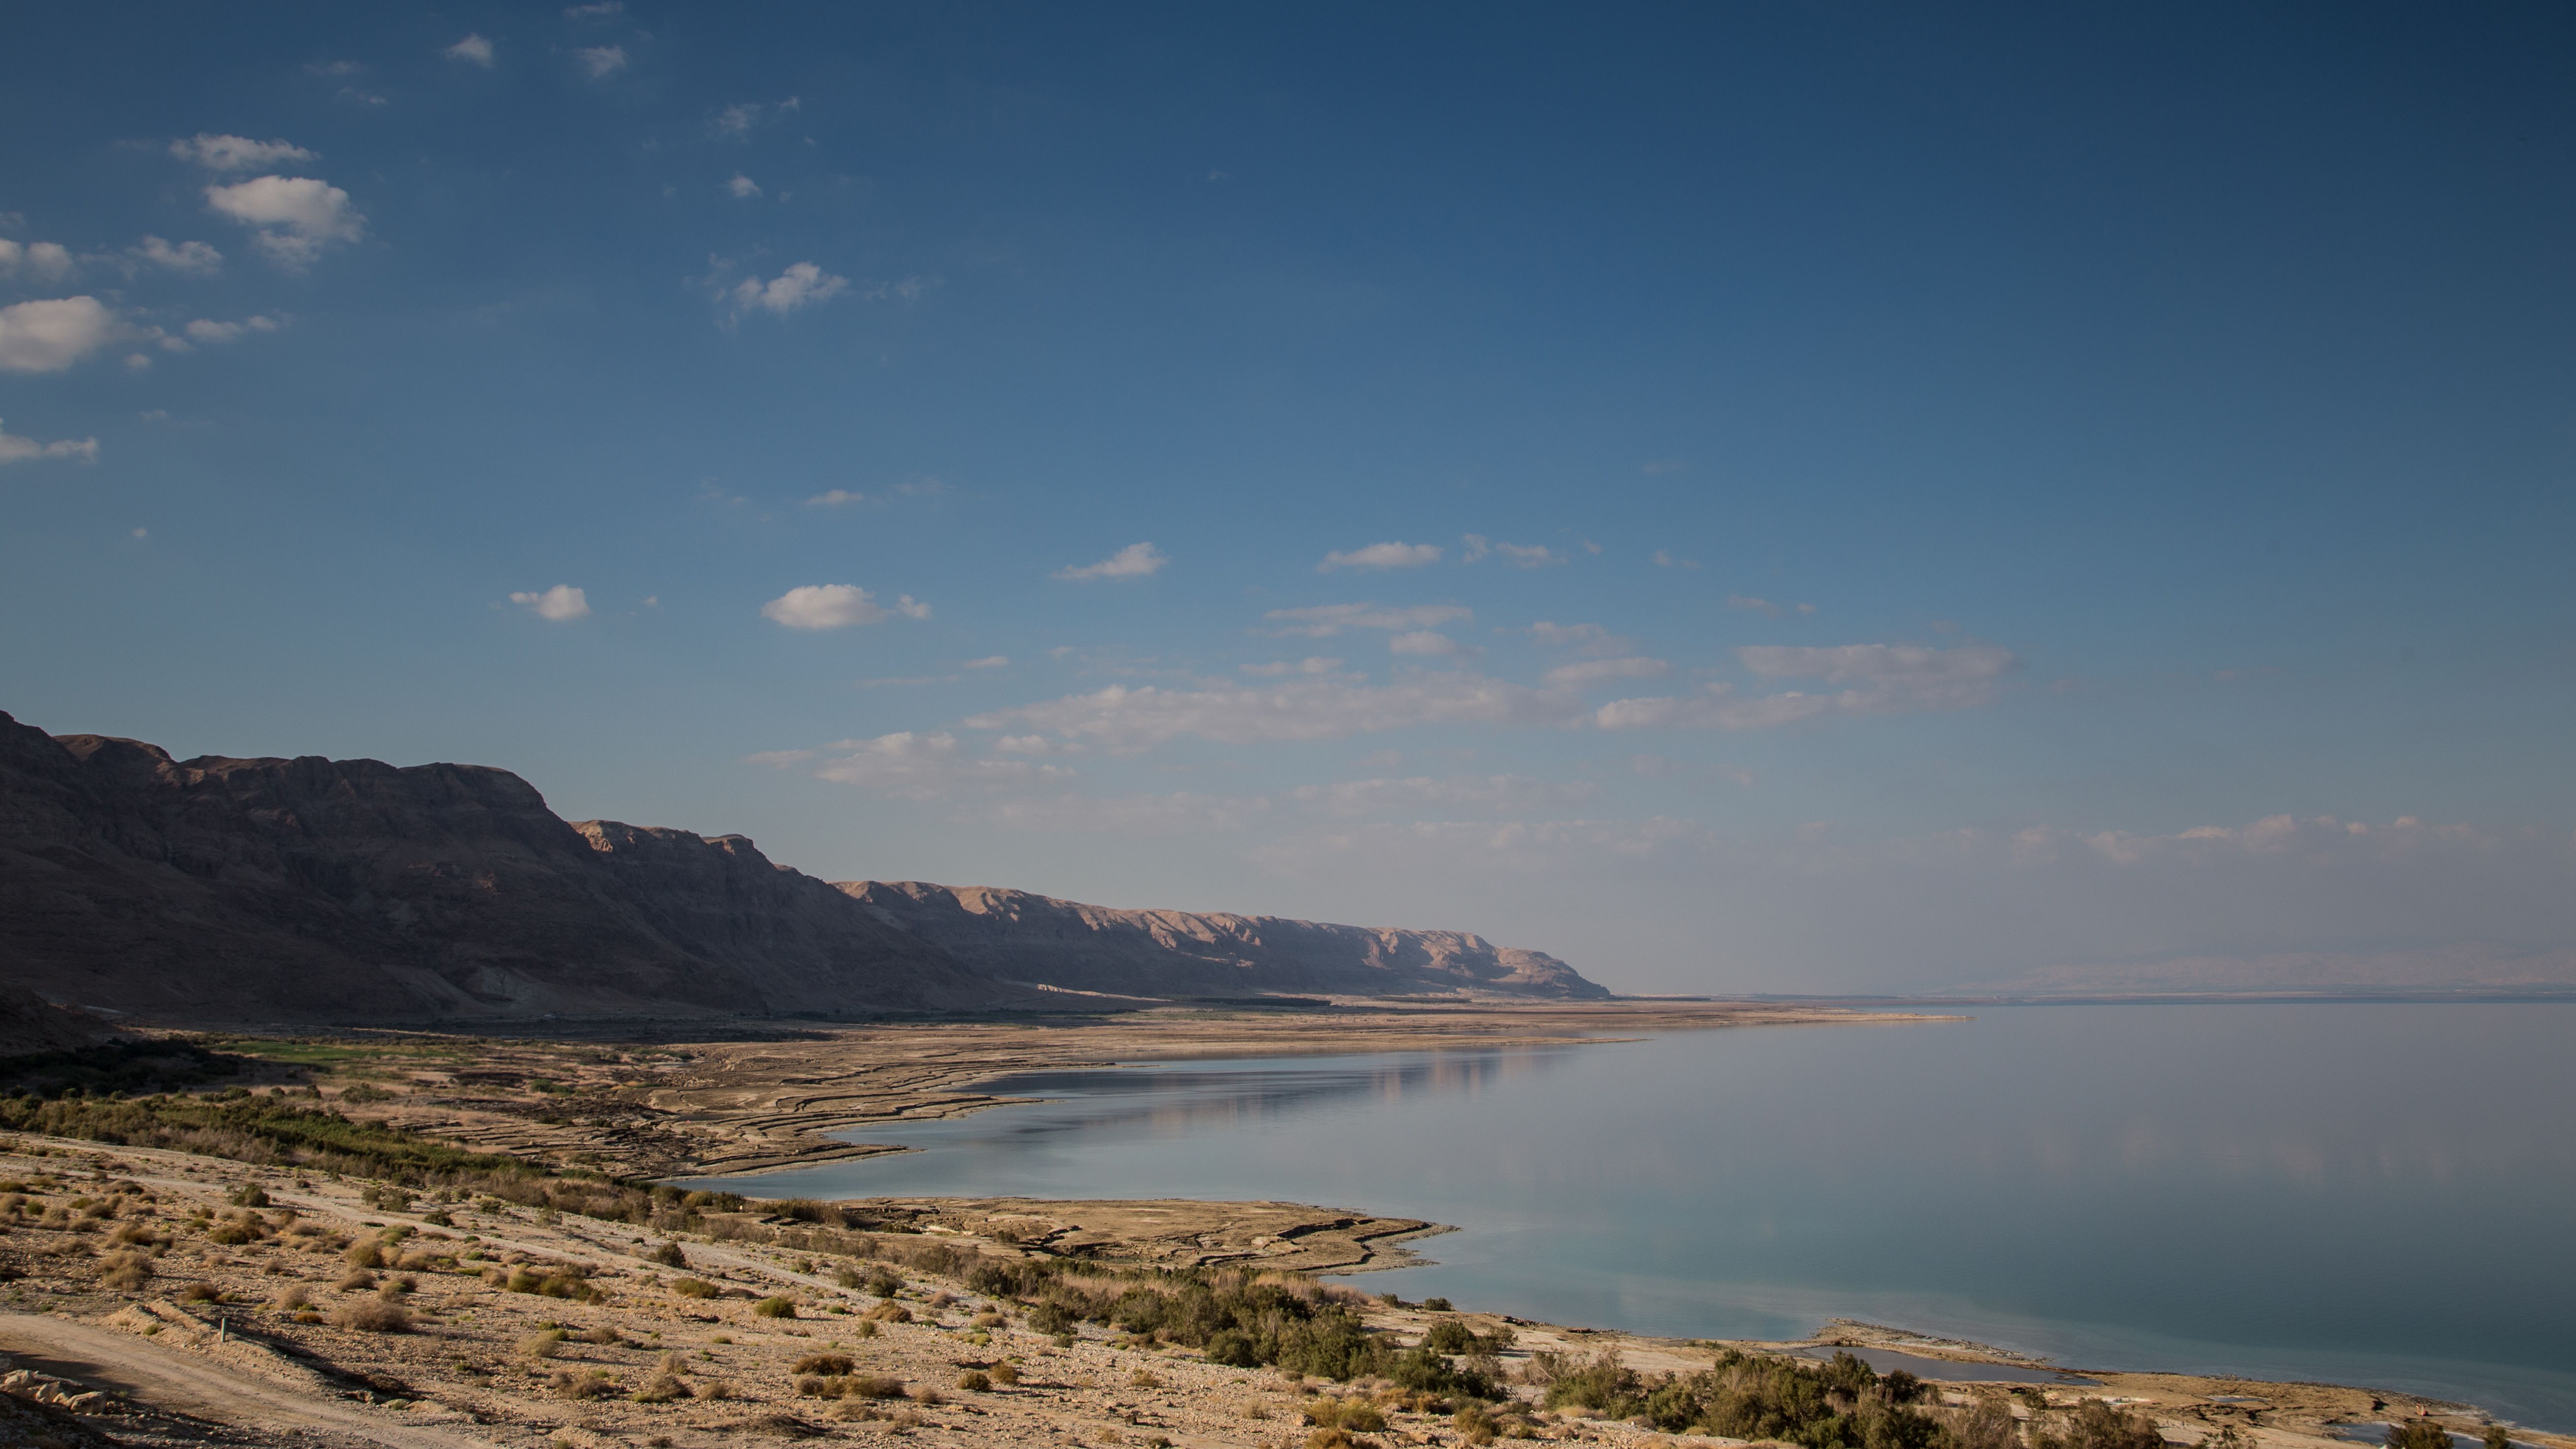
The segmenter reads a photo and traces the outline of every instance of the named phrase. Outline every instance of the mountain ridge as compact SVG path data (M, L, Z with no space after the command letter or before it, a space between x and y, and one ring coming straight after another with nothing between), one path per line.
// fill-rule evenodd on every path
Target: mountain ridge
M1210 992L1135 988L1226 981L1231 995L1307 989L1321 972L1362 996L1442 989L1553 996L1605 993L1554 959L1496 948L1463 933L1405 933L1280 921L1261 930L1309 927L1302 953L1240 949L1238 919L1050 904L1096 930L1049 952L984 943L976 951L1008 972L979 969L941 941L969 941L981 924L941 918L928 893L899 913L865 896L769 860L747 837L558 817L531 783L503 769L444 763L399 767L368 759L201 757L183 762L147 742L90 734L51 736L0 711L0 980L57 1003L179 1023L479 1023L563 1017L808 1017L1062 1009L1068 990L1128 998ZM1136 914L1169 918L1161 934L1128 928ZM974 900L1050 897L965 887ZM1502 965L1503 956L1551 962L1551 970ZM1352 957L1325 972L1331 942ZM1444 943L1407 952L1415 936Z

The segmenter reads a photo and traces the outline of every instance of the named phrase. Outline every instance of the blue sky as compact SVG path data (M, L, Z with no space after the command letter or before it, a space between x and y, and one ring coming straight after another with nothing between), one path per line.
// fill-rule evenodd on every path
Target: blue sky
M14 19L0 91L0 706L41 727L151 738L177 752L472 760L522 771L565 813L740 833L811 873L1007 884L1098 901L1469 929L1552 952L1627 990L1882 990L2007 981L2576 980L2570 591L2576 19L2556 7L1629 8L663 7L93 7Z

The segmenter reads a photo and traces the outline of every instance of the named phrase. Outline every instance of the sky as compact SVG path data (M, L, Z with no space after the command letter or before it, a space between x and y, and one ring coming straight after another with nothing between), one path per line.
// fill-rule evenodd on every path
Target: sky
M1637 993L1857 993L1991 987L2576 981L2575 603L2576 13L2556 6L682 6L559 6L64 6L15 15L0 60L0 708L50 731L127 735L193 754L473 761L525 774L560 813L738 834L813 875L1010 885L1082 901L1477 931Z

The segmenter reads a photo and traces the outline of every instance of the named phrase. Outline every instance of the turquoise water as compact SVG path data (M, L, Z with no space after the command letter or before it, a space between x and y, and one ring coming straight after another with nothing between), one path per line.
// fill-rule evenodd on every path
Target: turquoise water
M1551 1048L1171 1063L999 1079L997 1089L1051 1099L954 1120L853 1133L922 1151L759 1178L763 1195L1284 1198L1439 1221L1463 1230L1418 1243L1436 1265L1366 1276L1365 1287L1553 1321L1703 1337L1798 1337L1837 1315L1984 1340L2084 1367L2218 1371L2359 1383L2463 1399L2536 1427L2576 1430L2576 1005L2239 1005L1982 1008L1967 1022L1684 1032L1640 1042Z

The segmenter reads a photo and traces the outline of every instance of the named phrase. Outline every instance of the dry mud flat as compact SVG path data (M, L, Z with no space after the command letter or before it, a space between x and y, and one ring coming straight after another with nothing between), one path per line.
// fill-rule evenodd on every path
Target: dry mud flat
M1388 1385L1338 1385L1210 1364L1191 1352L1114 1342L1093 1326L1066 1337L1033 1331L1017 1306L913 1270L885 1277L885 1264L775 1246L652 1235L632 1226L484 1201L435 1208L353 1183L177 1153L29 1137L0 1141L0 1354L0 1445L104 1449L106 1444L251 1444L701 1449L814 1439L897 1437L959 1445L1290 1446L1336 1441L1305 1422L1325 1402L1364 1397L1383 1422L1358 1442L1453 1445L1467 1438L1447 1416L1414 1412ZM925 1236L983 1256L1017 1256L1017 1241L1078 1236L1095 1252L1167 1259L1187 1240L1221 1259L1264 1254L1284 1240L1389 1223L1292 1205L943 1203L901 1203ZM2433 1405L2347 1390L2115 1374L2082 1391L2151 1410L2177 1444L2234 1423L2265 1449L2327 1449L2329 1415L2413 1413ZM1521 1323L1504 1367L1525 1369L1534 1351L1611 1352L1645 1372L1706 1367L1710 1347ZM1501 1418L1513 1436L1619 1445L1697 1441L1537 1408L1524 1387L1525 1404ZM1433 1320L1419 1310L1373 1306L1370 1326L1418 1336ZM2270 1408L2212 1403L2213 1395L2258 1398ZM1504 1321L1468 1313L1467 1326L1488 1333Z

